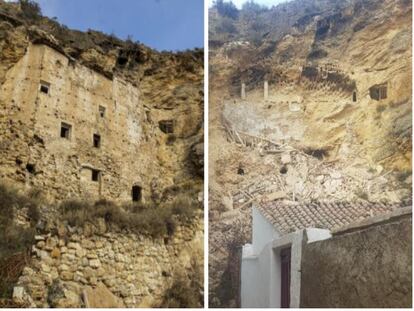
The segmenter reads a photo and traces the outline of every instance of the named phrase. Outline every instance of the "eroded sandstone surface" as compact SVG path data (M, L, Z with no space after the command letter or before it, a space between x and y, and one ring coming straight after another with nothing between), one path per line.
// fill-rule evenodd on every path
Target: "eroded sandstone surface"
M184 300L168 301L176 282L192 287L196 293L191 299L191 307L202 306L202 270L193 268L203 266L203 223L202 219L203 181L203 51L199 49L181 52L158 52L139 43L94 31L83 32L72 30L54 20L41 16L32 2L8 3L0 1L0 179L4 195L8 191L6 185L16 189L1 203L14 205L1 207L12 214L2 216L0 229L8 232L0 247L1 279L1 305L50 307L121 306L160 306L182 304ZM70 218L65 218L62 203L77 199L78 211L66 210ZM10 253L7 241L19 240L19 232L24 233L24 242L15 246L16 253ZM22 203L13 197L34 196L43 198L33 203ZM140 217L153 223L146 225ZM140 230L133 229L140 224Z
M214 8L210 9L210 48L209 55L210 73L209 157L210 273L209 277L211 306L237 306L238 290L237 249L251 239L251 204L276 200L301 201L324 200L335 201L360 199L374 201L385 200L395 202L411 197L411 118L411 1L303 1L297 0L278 5L268 9L253 6L239 11L232 16L225 16Z

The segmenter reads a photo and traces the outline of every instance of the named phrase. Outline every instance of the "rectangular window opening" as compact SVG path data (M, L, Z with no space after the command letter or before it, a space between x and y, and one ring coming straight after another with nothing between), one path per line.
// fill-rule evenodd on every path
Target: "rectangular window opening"
M142 188L139 186L133 186L132 189L132 201L137 202L141 200L142 194Z
M105 116L105 109L106 111L105 107L101 106L99 106L99 113L101 118L104 118Z
M50 83L44 81L40 81L40 92L47 94L49 93L50 85Z
M62 122L61 125L60 136L61 138L70 139L71 137L71 130L72 126L71 125L64 122Z
M387 87L386 83L379 85L375 85L369 88L370 97L373 99L377 100L386 99L387 97Z
M100 178L100 171L95 169L92 169L92 173L91 177L92 181L98 182Z
M99 134L94 134L93 137L93 144L95 148L100 148L101 142L101 138Z

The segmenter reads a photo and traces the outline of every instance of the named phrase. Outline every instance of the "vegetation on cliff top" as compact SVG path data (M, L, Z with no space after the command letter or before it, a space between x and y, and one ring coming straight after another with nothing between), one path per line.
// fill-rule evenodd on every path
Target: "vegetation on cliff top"
M162 67L165 62L170 60L177 64L183 70L178 73L200 74L198 70L203 68L203 49L198 48L179 52L164 51L159 52L146 46L138 41L133 41L131 37L126 40L119 39L113 34L106 34L99 31L91 30L84 32L70 29L56 20L56 18L51 19L42 15L41 9L37 3L31 0L20 0L16 3L0 3L0 21L4 20L16 27L23 25L27 28L28 35L31 42L46 44L66 55L79 61L84 65L110 78L117 74L133 84L138 84L145 74ZM108 62L108 55L112 55L116 58L113 64Z

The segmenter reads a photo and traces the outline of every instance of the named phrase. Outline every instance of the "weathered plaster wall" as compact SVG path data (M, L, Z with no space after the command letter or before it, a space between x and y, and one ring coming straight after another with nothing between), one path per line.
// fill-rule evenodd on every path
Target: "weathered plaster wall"
M279 275L281 273L273 270L278 268L274 263L275 260L271 242L280 236L275 229L261 214L256 208L252 208L252 244L248 244L243 247L241 266L241 290L241 308L257 307L270 307L270 293L272 285L271 273Z
M391 219L386 222L378 223L347 233L340 233L327 240L304 245L302 253L301 284L301 307L340 307L344 308L351 307L369 307L373 308L400 307L411 307L412 303L412 218L410 214L403 217Z
M131 189L133 185L141 185L144 200L151 196L150 182L161 174L158 162L149 155L154 149L155 140L148 142L144 123L148 124L144 108L140 103L138 89L131 84L116 78L111 80L92 70L69 60L66 56L44 45L29 45L25 56L8 72L0 93L1 111L0 131L1 129L0 167L1 177L26 183L26 185L46 189L51 196L60 199L72 195L96 198L100 196L113 199L131 200ZM60 138L61 122L69 123L72 127L70 139ZM42 93L39 89L41 80L50 83L49 94ZM101 138L101 148L93 148L93 134L99 134ZM101 177L99 182L91 180L92 168L101 171ZM99 106L105 107L105 114L102 118L99 113ZM34 167L31 171L27 170L27 165Z
M281 261L280 254L282 249L291 247L291 267L290 306L295 308L299 307L300 301L300 289L302 241L305 232L309 242L330 238L330 234L328 230L310 228L283 235L279 234L274 226L254 207L252 211L253 221L253 244L246 244L243 248L241 266L241 307L246 308L250 307L259 308L272 307L279 308L281 305Z
M33 247L33 254L31 264L25 267L21 276L15 288L15 295L20 292L20 297L15 297L37 307L83 307L82 292L89 287L96 287L98 283L103 283L113 295L119 298L126 307L149 307L158 305L165 291L171 284L177 268L185 269L190 267L195 254L202 252L203 238L203 223L199 221L190 226L179 226L174 235L167 240L162 238L154 239L123 232L110 232L106 230L105 220L99 219L97 227L78 229L71 233L60 226L55 234L45 234L36 236L37 243ZM52 284L58 284L62 290L57 292ZM97 297L103 302L111 297ZM197 258L200 265L203 258Z
M274 239L278 238L280 235L275 228L257 209L253 207L252 210L252 249L254 254L257 255L261 253L263 249L268 243Z

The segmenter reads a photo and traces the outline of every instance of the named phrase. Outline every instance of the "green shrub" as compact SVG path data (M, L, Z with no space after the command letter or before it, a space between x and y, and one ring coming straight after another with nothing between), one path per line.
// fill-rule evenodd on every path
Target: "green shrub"
M66 219L71 226L83 226L90 218L92 211L92 206L88 202L75 199L71 199L64 201L59 205L63 216L65 221Z
M214 6L217 10L220 15L224 17L228 17L233 19L237 19L239 15L239 11L236 6L231 2L233 1L226 2L222 0L216 0L216 3L215 1Z
M19 194L16 189L7 186L3 184L0 184L0 235L3 239L0 239L0 257L10 255L14 253L22 251L28 248L31 244L34 237L35 231L32 227L36 224L40 217L38 206L40 204L38 200L22 194ZM28 207L28 215L31 221L32 226L31 228L27 228L16 225L13 221L14 217L14 209L20 209Z
M219 33L226 33L233 34L237 33L237 29L233 21L229 18L227 18L223 17L219 24L216 27L216 31Z
M41 10L39 5L37 2L30 0L19 0L19 2L22 13L23 16L31 20L36 20L40 18L41 16Z

